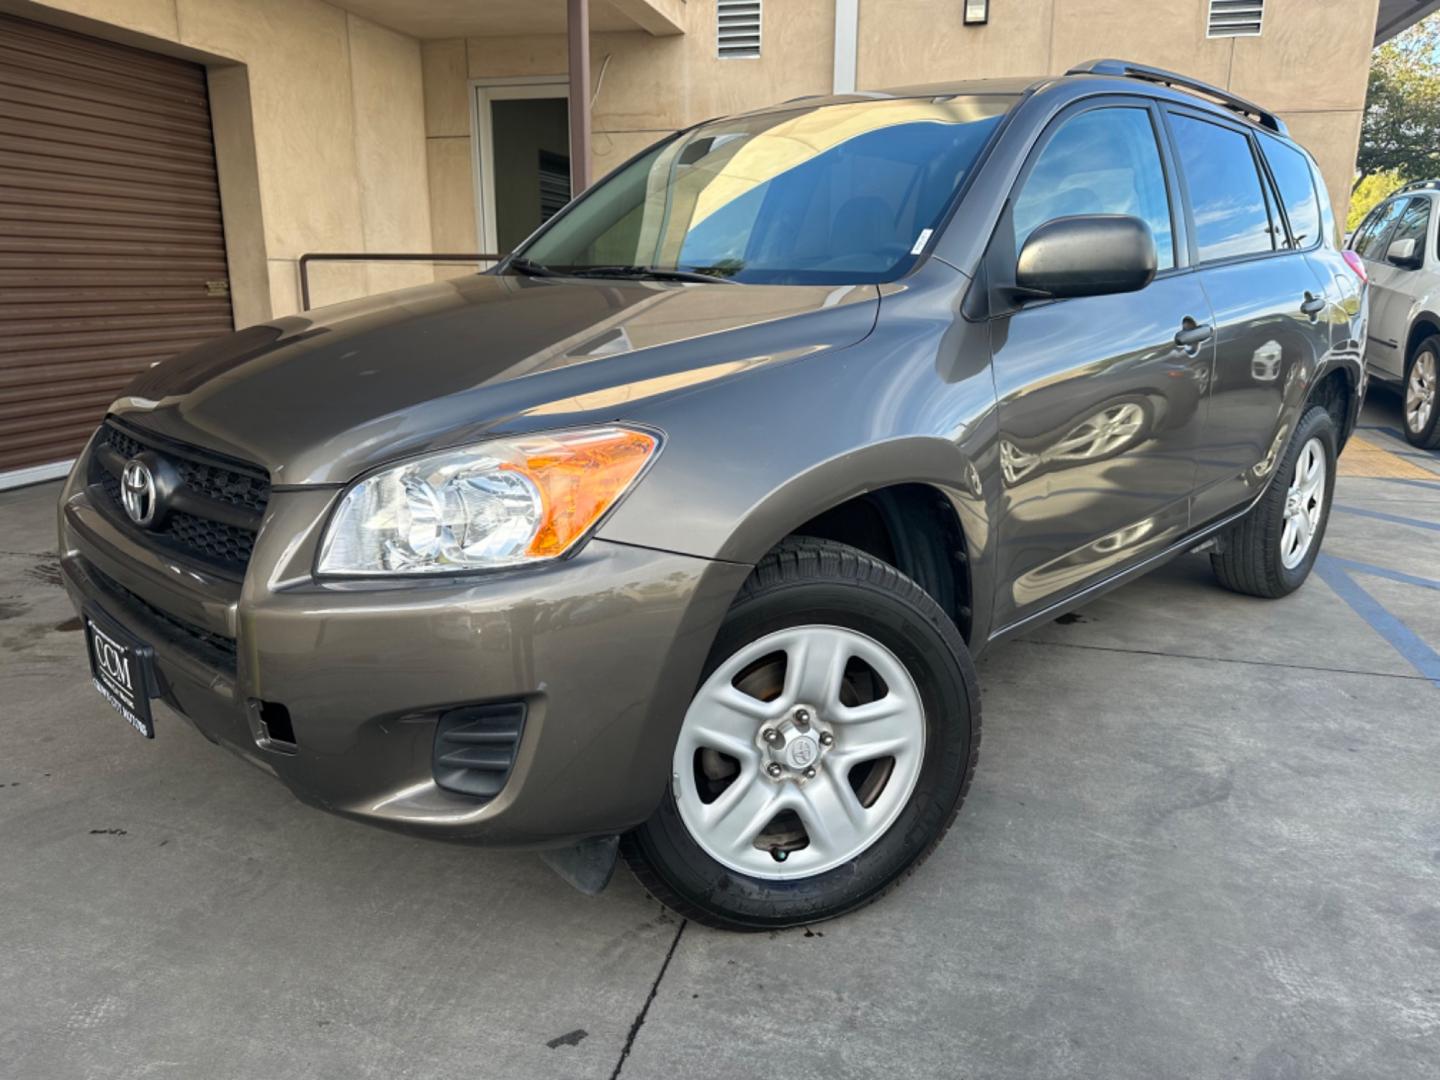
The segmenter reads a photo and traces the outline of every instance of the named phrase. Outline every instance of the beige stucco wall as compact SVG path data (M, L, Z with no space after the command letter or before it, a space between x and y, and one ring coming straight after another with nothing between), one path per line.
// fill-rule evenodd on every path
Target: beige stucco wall
M1257 38L1206 38L1206 0L1032 0L992 3L988 26L964 27L960 0L859 0L857 84L862 90L966 78L1058 73L1083 60L1114 54L1197 76L1278 110L1320 163L1342 221L1348 202L1378 0L1268 0L1263 34ZM592 77L600 87L595 99L593 162L599 176L662 135L701 119L831 90L833 74L834 0L773 0L764 6L763 55L759 60L718 60L714 52L714 0L688 0L681 15L685 36L654 38L642 33L596 34L591 42ZM433 239L436 249L476 244L468 80L566 74L567 64L564 35L429 41L423 46Z
M241 326L299 309L297 258L305 252L428 251L431 244L420 46L418 41L316 0L48 0L44 4L8 5L19 14L205 62L208 66L236 321ZM429 268L353 266L313 268L312 300L320 304L430 278Z

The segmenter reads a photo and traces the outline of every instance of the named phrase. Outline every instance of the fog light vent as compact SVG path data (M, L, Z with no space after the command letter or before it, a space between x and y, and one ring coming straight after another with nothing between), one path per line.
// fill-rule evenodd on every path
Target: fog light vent
M433 748L433 771L436 783L444 789L477 797L492 798L502 789L513 766L523 730L526 708L523 702L504 703L461 707L442 714L438 721Z

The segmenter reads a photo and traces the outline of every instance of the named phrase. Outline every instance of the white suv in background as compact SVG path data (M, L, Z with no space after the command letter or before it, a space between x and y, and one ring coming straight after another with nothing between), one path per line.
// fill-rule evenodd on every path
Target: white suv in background
M1350 246L1362 257L1370 282L1370 320L1365 359L1371 375L1402 390L1404 428L1408 441L1426 450L1440 446L1440 405L1437 401L1437 375L1440 371L1440 246L1437 242L1437 199L1440 195L1440 179L1408 184L1370 212L1352 236Z

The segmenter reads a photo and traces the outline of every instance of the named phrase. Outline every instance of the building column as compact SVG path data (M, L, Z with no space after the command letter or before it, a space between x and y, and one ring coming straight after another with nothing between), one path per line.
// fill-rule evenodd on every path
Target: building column
M591 143L591 113L588 0L568 0L567 27L569 62L569 95L568 108L570 135L570 164L572 197L579 196L591 183L590 147Z
M859 0L835 0L835 20L833 74L832 92L836 94L848 94L856 91L856 76L857 68Z

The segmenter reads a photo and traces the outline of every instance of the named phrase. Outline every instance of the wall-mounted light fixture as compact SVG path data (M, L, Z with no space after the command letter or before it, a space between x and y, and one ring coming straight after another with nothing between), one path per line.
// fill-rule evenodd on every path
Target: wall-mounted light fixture
M988 21L988 14L989 0L963 0L963 24L968 25L985 25Z

